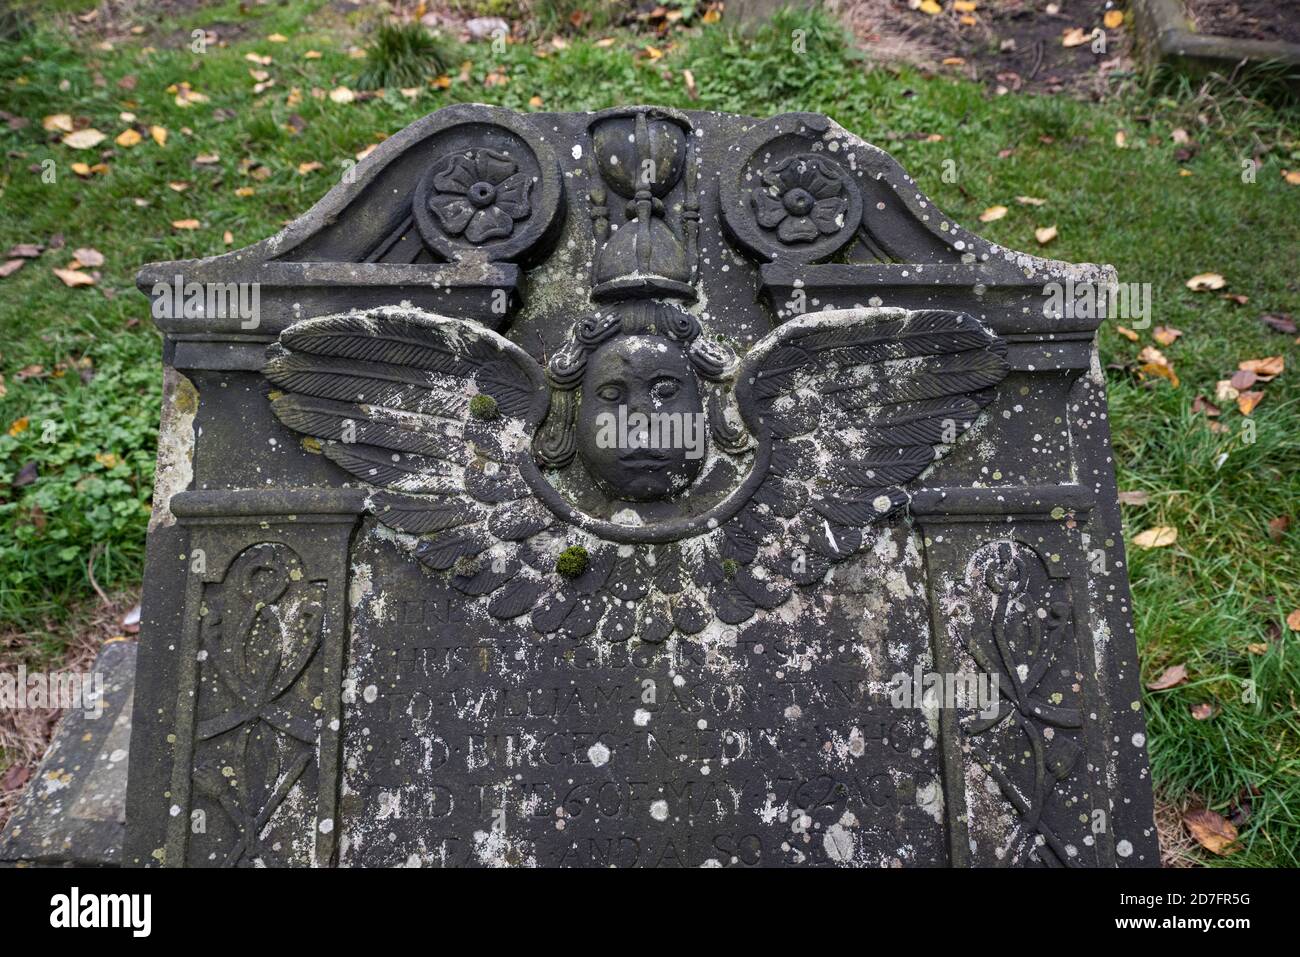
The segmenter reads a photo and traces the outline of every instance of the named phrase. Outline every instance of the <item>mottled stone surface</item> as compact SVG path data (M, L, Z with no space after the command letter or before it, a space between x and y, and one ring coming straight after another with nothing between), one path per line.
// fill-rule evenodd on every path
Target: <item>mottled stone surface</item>
M147 265L138 280L166 337L166 395L148 563L125 859L132 865L403 866L1137 866L1157 864L1129 597L1095 334L1101 313L1054 308L1053 287L1106 288L1113 269L1049 261L987 243L938 212L891 157L815 113L755 118L639 107L590 114L528 114L460 105L435 112L388 140L313 209L266 242L212 259ZM933 677L983 688L992 695L935 694ZM189 283L203 301L177 310L173 292Z
M51 744L0 836L0 864L23 866L115 866L121 863L124 837L128 760L137 647L134 641L114 640L103 646L91 672L103 679L102 703L84 709L65 711Z

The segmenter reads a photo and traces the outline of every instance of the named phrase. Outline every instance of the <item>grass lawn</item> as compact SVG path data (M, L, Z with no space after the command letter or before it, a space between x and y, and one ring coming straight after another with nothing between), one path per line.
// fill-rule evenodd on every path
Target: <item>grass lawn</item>
M1254 103L1234 93L1133 90L1097 105L1059 97L999 96L972 82L864 64L827 20L784 17L743 41L721 24L678 33L679 43L658 59L643 52L650 40L618 29L571 36L564 50L544 42L453 49L449 85L423 84L412 98L395 89L342 104L327 94L355 82L364 64L347 51L366 42L358 18L319 1L251 7L231 1L163 24L141 14L105 48L90 24L73 33L45 9L27 34L0 44L2 109L30 122L1 125L0 248L64 239L0 283L0 623L31 664L61 655L69 610L95 597L86 567L93 552L95 580L110 591L139 583L151 486L160 383L160 341L132 277L145 261L206 256L262 239L319 199L358 152L427 113L453 102L490 102L521 110L586 110L635 101L763 115L794 109L822 111L893 154L946 212L1007 247L1038 251L1034 228L1055 225L1059 235L1044 251L1060 259L1114 263L1123 281L1152 284L1152 323L1131 342L1109 321L1102 331L1120 489L1148 492L1147 504L1125 508L1127 536L1162 525L1178 529L1174 545L1129 553L1146 680L1185 664L1187 681L1146 697L1154 781L1174 808L1199 801L1241 823L1242 850L1207 864L1300 866L1300 635L1285 620L1300 604L1300 533L1276 521L1300 506L1300 394L1295 333L1279 334L1260 321L1261 314L1300 313L1300 187L1284 180L1283 169L1300 169L1300 113ZM1214 421L1193 407L1245 360L1282 354L1287 366L1248 418L1229 399ZM41 125L53 113L84 119L108 137L93 149L73 150ZM69 288L55 276L82 246L104 254L96 285ZM1180 381L1136 374L1136 356L1147 345L1162 350ZM229 43L191 52L190 30L213 26ZM1224 276L1224 289L1194 293L1184 282L1202 272ZM115 146L115 137L134 124L145 134L137 146ZM175 85L184 83L207 100L179 106ZM1182 330L1172 346L1152 340L1156 325ZM995 204L1009 207L1005 217L982 225L979 214ZM257 92L251 71L263 71L276 83ZM807 30L803 54L791 50L794 29ZM150 138L149 125L167 129L165 146ZM72 162L107 168L78 176ZM1198 720L1192 708L1209 704L1213 714Z

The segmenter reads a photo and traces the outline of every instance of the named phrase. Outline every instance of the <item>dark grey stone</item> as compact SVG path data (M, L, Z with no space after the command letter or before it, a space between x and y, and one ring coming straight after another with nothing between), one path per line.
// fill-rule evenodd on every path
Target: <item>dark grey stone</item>
M125 860L142 865L1154 865L1158 863L1124 558L1095 334L1102 312L1050 307L1055 285L1106 291L1113 269L1045 260L990 244L942 215L889 156L815 113L756 119L640 106L586 114L519 114L484 106L454 106L422 119L387 141L314 208L269 241L212 259L148 265L139 276L166 337L166 390L148 564ZM902 693L932 676L979 682L987 698ZM175 309L175 282L236 295ZM241 284L256 284L258 310L234 310Z
M128 759L136 662L136 642L117 639L104 645L92 668L97 682L102 679L102 702L66 711L57 726L53 740L0 836L0 864L14 866L115 866L121 863L125 831Z

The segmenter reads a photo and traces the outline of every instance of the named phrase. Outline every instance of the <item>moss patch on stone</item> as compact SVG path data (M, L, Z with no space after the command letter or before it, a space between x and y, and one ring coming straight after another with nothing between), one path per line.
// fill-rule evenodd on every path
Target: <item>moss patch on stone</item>
M572 579L581 575L586 569L589 563L588 552L583 546L575 545L563 550L557 558L556 565L556 572L567 578Z

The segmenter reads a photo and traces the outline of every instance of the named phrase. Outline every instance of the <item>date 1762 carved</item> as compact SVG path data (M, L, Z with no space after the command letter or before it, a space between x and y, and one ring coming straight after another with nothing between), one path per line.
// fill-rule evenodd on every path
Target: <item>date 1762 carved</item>
M984 241L939 212L889 156L814 113L756 119L637 106L590 114L518 114L485 106L455 106L434 113L391 138L309 212L268 241L214 259L147 265L139 278L167 340L165 394L131 764L126 862L143 865L948 866L1120 866L1157 864L1133 635L1093 320L1054 314L1052 284L1110 284L1112 270L1043 260ZM169 310L171 290L256 283L257 315Z

